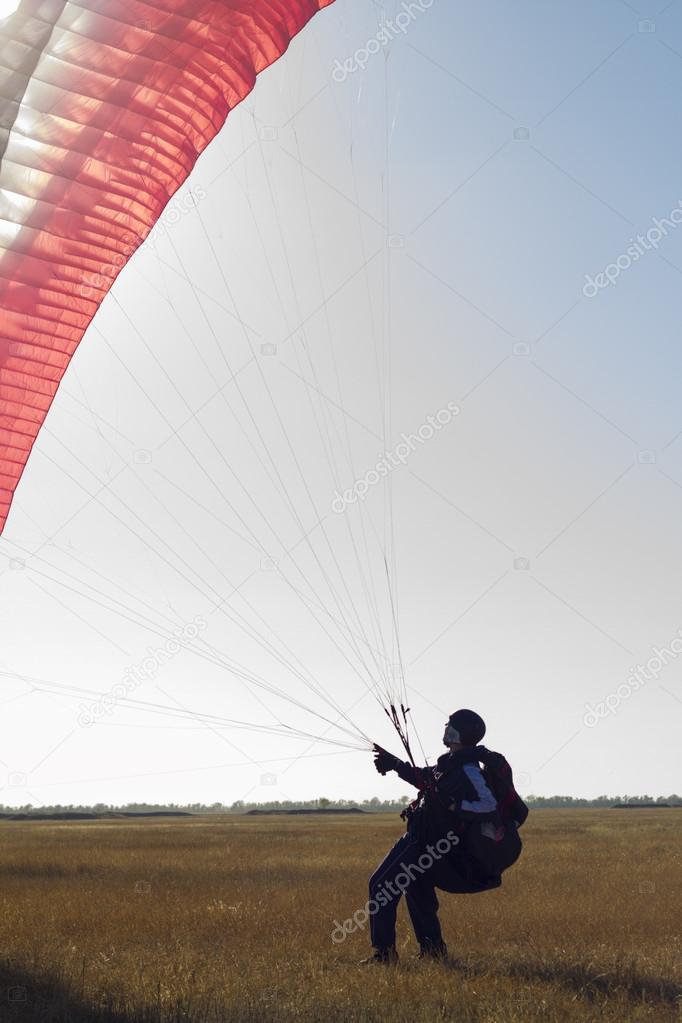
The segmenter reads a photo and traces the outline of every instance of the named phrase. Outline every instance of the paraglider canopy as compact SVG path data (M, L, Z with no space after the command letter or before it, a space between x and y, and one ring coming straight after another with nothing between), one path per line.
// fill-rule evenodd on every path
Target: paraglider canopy
M164 209L231 112L251 91L260 72L280 57L311 17L334 0L230 0L162 0L152 6L135 0L90 0L86 6L62 0L0 0L0 43L7 56L7 71L0 79L0 277L0 528L2 532L16 488L63 376L89 324L122 268L148 235Z
M377 331L367 253L363 253L369 330L337 340L327 318L318 344L308 347L304 332L291 326L286 337L295 366L263 367L275 346L265 340L255 349L253 332L239 315L237 338L218 335L196 289L190 314L210 336L222 385L216 393L228 416L225 431L209 430L184 393L188 379L176 386L171 373L179 345L167 344L157 357L135 326L135 335L200 432L201 453L181 435L131 371L146 399L181 445L182 467L177 482L184 499L219 517L225 535L238 537L239 554L223 561L172 510L173 528L187 535L192 551L185 557L157 524L113 494L112 521L171 570L230 632L226 650L197 635L191 651L206 663L224 669L242 684L302 712L299 728L291 728L268 703L265 732L325 741L349 749L372 749L370 738L350 715L370 698L387 714L410 758L409 707L400 642L390 474L413 450L405 438L392 454L390 316ZM294 37L329 0L135 0L24 0L16 16L0 22L1 52L20 56L0 82L0 437L0 533L18 485L70 361L119 273L144 241L230 113L252 90L258 74L283 54ZM145 600L136 605L71 576L66 585L173 644L177 620ZM253 605L232 575L255 554L276 579ZM371 397L376 411L359 429L345 413L344 385ZM304 226L308 229L324 308L329 298L319 266L319 243L306 192ZM231 302L232 281L209 233L204 232L219 282ZM140 711L177 716L178 707L121 697ZM84 697L70 682L35 678L29 685ZM280 288L266 253L263 289L281 303ZM199 715L216 726L247 727L245 722L226 713ZM209 365L188 331L187 352L208 372ZM384 224L378 222L382 259L390 259ZM333 659L344 688L329 675ZM284 230L280 239L291 274ZM421 427L432 435L441 422ZM442 409L448 424L455 411ZM41 570L40 550L32 561Z

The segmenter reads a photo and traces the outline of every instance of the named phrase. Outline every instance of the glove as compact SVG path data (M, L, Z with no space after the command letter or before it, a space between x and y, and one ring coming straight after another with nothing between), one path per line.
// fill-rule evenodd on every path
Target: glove
M398 758L388 752L376 744L374 746L374 762L377 772L384 776L390 771L395 770L399 762Z

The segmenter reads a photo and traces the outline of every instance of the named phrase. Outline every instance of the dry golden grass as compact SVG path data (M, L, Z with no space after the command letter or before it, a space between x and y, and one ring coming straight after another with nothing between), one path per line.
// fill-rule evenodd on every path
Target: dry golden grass
M441 896L443 928L457 962L449 966L411 962L414 943L403 909L399 920L402 963L396 968L357 967L368 946L365 932L336 945L330 940L334 919L344 920L366 902L366 877L400 832L400 822L391 816L335 818L236 818L90 823L6 823L0 826L0 1020L34 1021L244 1023L308 1021L422 1023L453 1019L465 1023L680 1021L680 843L682 816L678 811L546 811L533 813L525 829L526 851L500 891L473 896Z

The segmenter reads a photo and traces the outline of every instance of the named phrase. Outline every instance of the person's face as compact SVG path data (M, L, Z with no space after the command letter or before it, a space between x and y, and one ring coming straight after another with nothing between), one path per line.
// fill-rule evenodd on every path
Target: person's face
M445 725L445 729L443 737L443 744L448 747L460 743L460 737L456 729L455 730L448 719Z

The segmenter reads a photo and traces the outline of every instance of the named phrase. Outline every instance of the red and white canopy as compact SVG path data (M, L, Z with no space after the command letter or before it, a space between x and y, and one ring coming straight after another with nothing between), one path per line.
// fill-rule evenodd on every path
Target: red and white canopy
M4 526L16 488L60 382L85 331L120 270L148 234L168 202L233 109L249 94L259 73L277 59L314 14L334 0L25 0L6 18L0 3L0 532Z

